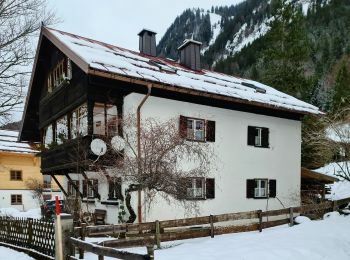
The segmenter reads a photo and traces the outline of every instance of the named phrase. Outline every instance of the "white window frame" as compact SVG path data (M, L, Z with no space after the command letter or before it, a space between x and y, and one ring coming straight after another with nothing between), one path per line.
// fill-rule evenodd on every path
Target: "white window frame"
M266 198L268 195L268 179L255 179L256 187L255 185L254 192L254 197L257 198ZM265 187L262 187L262 183L264 182L265 183Z
M197 141L205 141L205 120L203 119L187 118L187 126L186 124L187 132L187 139ZM197 123L201 123L202 125L203 126L199 129L196 129ZM197 133L201 133L201 138L199 138L197 137ZM192 128L189 128L189 122L192 122Z
M257 135L255 135L255 141L254 139L255 146L260 147L262 146L262 128L257 127L255 128L257 131Z
M203 178L189 178L189 180L191 183L191 187L188 187L186 191L187 198L190 199L204 199L205 197L205 179ZM197 181L200 180L200 185L199 187Z

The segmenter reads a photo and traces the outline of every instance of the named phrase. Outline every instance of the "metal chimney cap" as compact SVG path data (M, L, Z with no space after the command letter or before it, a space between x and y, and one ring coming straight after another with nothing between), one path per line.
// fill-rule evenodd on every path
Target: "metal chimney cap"
M192 39L188 39L184 40L184 41L182 45L178 47L178 50L180 50L187 46L187 45L191 43L201 46L202 44L202 42L196 41Z
M151 33L149 34L154 34L154 35L158 33L149 29L144 28L137 34L140 36L144 34L146 32Z

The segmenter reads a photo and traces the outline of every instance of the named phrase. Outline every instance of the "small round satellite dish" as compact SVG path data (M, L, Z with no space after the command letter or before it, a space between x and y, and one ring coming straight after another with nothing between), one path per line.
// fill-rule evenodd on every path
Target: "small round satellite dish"
M106 153L107 149L106 143L103 140L99 139L95 139L91 142L90 146L91 150L95 155L100 156L104 155Z
M111 140L111 144L114 150L118 152L122 151L125 147L125 140L120 136L114 136Z

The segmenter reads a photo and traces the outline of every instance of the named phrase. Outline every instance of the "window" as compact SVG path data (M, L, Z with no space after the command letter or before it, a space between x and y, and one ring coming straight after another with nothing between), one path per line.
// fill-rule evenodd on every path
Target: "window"
M91 179L87 180L83 180L83 197L92 198L94 198L98 197L98 180L96 179Z
M16 170L11 170L10 173L10 180L13 181L22 181L22 171Z
M110 178L109 182L109 186L108 199L113 200L121 199L122 201L123 197L122 192L121 187L122 189L121 185L122 181L121 178Z
M268 180L269 179L248 179L247 182L247 198L272 198L276 197L276 180L272 179Z
M87 128L88 124L87 113L87 106L88 105L84 104L83 105L79 107L75 110L72 112L71 117L70 123L71 125L71 137L72 139L77 137L80 136L86 136L87 134L88 129Z
M267 197L267 180L257 180L255 181L256 185L254 190L254 194L255 198L263 197Z
M73 181L68 181L68 194L73 197L77 197L78 195L78 193L74 186L75 185L79 190L79 180L71 180Z
M72 73L71 66L72 68L70 59L62 58L57 64L49 73L47 79L47 92L50 93L56 88L60 86L65 82L66 82L71 79Z
M57 120L56 125L56 142L57 144L61 144L66 140L68 139L68 121L67 116L63 116L63 117Z
M205 192L204 183L204 178L189 178L188 180L186 194L188 199L200 199L204 198L204 190Z
M43 175L43 180L44 188L49 188L47 189L51 188L51 176L49 175Z
M182 116L180 116L180 136L187 139L188 140L196 141L200 141L215 142L215 121L209 121L202 119L191 118Z
M47 126L44 130L43 141L43 143L45 148L49 148L50 144L51 145L53 141L53 129L52 125Z
M106 135L110 137L117 135L117 125L118 121L117 119L118 115L117 111L117 107L114 105L99 103L95 103L94 107L93 118L93 133L97 135L101 135L105 136Z
M11 205L22 205L22 195L18 194L12 194L11 197Z
M248 126L248 145L257 147L268 148L269 146L269 129L264 127L262 127Z

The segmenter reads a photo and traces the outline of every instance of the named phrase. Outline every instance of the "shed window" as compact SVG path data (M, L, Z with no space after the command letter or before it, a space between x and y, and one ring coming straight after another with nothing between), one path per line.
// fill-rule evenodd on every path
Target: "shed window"
M57 144L61 144L66 140L68 139L68 123L67 116L65 116L57 120L56 125L56 140Z
M100 135L104 136L106 135L110 137L117 135L117 122L118 124L117 116L118 118L117 108L115 105L99 103L95 103L94 107L93 118L93 130L95 135Z
M22 195L20 194L12 194L11 197L11 205L22 205Z
M22 181L22 171L18 170L11 170L10 173L10 180L13 181Z

